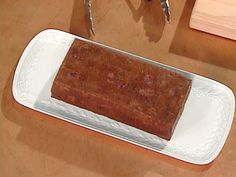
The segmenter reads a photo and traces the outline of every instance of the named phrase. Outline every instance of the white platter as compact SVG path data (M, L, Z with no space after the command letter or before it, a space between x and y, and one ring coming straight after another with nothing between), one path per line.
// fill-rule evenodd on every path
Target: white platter
M40 33L33 38L24 51L21 57L16 70L13 83L13 94L16 101L25 106L30 108L53 116L66 121L97 131L128 142L181 160L196 164L206 164L214 160L222 149L227 137L233 120L235 105L235 101L233 93L229 88L222 84L207 78L187 72L125 52L76 36L61 31L49 29ZM100 45L116 52L125 54L137 59L175 71L192 79L192 88L190 94L186 103L184 111L179 121L170 142L145 132L94 113L57 100L50 97L50 90L55 76L62 62L72 43L75 38Z

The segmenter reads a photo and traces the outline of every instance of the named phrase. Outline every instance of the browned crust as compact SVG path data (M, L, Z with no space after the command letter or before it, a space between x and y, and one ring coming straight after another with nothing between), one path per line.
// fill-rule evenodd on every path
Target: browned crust
M79 40L75 40L65 58L54 81L52 88L52 97L111 118L115 120L156 135L168 140L171 138L173 132L177 122L183 111L184 105L189 93L191 85L191 81L178 74L140 61L134 60L125 56L115 53L110 50L85 42Z

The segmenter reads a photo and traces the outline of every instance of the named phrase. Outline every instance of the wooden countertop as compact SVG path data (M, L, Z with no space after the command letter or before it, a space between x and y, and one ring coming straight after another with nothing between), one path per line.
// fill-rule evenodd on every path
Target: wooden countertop
M170 65L214 79L228 85L236 94L236 42L187 28L194 0L170 0L172 17L172 22L165 25L159 1L148 2L139 0L104 0L94 1L93 10L96 36L89 36L83 3L84 0L46 0L42 1L28 0L0 0L0 7L0 105L0 177L31 177L42 176L46 177L55 176L112 177L136 176L141 177L180 177L184 176L191 177L215 177L220 176L225 177L236 176L236 142L234 136L236 132L236 124L234 120L229 136L223 149L215 161L207 165L199 166L186 163L121 141L84 128L67 123L19 105L13 98L11 90L12 86L12 80L17 62L27 44L34 35L47 28L55 28L88 38L127 51Z

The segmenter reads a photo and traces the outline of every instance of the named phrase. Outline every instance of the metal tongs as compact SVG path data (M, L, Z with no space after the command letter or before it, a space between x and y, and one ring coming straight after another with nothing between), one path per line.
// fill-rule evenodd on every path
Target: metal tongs
M95 34L94 29L93 23L92 12L91 7L92 9L92 0L84 0L86 9L87 17L88 18L90 31L91 31L93 35ZM170 8L168 0L160 0L164 15L165 15L166 19L166 20L169 24L170 20ZM152 0L147 0L150 1Z
M170 23L170 19L171 21L170 16L170 8L168 0L160 0L161 2L162 7L164 14L166 18L166 20L169 24Z
M89 29L91 33L92 31L93 36L95 34L94 31L93 23L92 12L91 8L92 4L92 2L91 4L92 0L84 0L86 11L87 16L89 24Z

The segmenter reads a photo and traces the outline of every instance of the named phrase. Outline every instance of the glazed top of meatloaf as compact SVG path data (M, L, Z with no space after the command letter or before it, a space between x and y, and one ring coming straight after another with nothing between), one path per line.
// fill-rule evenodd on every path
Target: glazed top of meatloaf
M158 117L159 124L163 124L167 123L173 124L175 121L184 104L186 98L191 84L190 80L174 72L143 62L129 58L125 56L99 46L78 40L75 40L62 66L65 73L63 75L69 80L71 88L78 88L85 91L107 99L114 100L119 104L128 107L133 110L152 117Z

